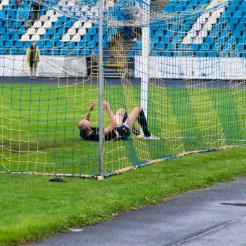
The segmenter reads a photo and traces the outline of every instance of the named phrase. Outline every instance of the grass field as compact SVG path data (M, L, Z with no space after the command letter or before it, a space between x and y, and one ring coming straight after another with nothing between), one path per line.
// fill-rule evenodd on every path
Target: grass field
M143 206L157 203L167 198L171 197L189 190L207 187L215 183L219 182L232 180L241 176L246 175L246 155L245 146L240 148L204 154L188 156L178 159L171 160L116 176L100 181L90 179L86 180L77 178L65 178L66 183L52 183L48 182L48 177L40 176L0 174L0 245L18 245L33 241L40 240L45 237L51 236L55 233L68 231L70 227L89 225L111 218L123 211L131 209L136 209Z
M91 102L98 100L98 88L94 85L84 85L58 86L54 84L49 85L15 84L3 84L0 88L0 120L1 152L0 170L21 171L78 174L93 174L98 173L98 143L81 141L77 127L77 123L86 113ZM245 90L241 89L216 88L210 89L190 87L186 88L178 88L150 86L148 119L150 131L162 139L159 141L134 139L127 141L105 143L105 171L108 172L140 163L149 160L156 159L193 150L219 147L227 145L244 144L246 135L246 95ZM114 85L106 87L106 98L110 103L114 112L121 107L126 108L128 112L140 104L140 86L119 86ZM98 125L97 107L92 117L94 125ZM110 123L106 119L105 124Z
M120 212L130 209L135 209L145 205L154 204L168 197L190 190L208 186L218 182L230 180L246 174L246 152L244 147L234 149L186 157L165 162L133 171L101 181L66 178L66 183L48 183L48 176L20 175L0 174L0 245L8 245L21 244L50 236L55 233L68 231L69 227L89 225L111 218ZM78 85L57 87L57 85L3 84L0 88L0 130L1 152L0 170L79 174L93 174L98 172L98 143L81 141L77 127L77 123L86 113L91 101L97 100L97 87L93 85ZM215 88L211 89L190 87L184 88L163 87L151 86L150 90L148 118L150 130L156 135L161 137L160 141L134 139L126 141L105 143L105 171L110 171L136 164L144 161L168 156L193 150L218 147L245 143L246 132L246 98L245 90L241 89ZM120 107L126 108L128 112L140 103L140 86L113 86L106 87L106 98L110 103L114 111ZM94 125L98 125L97 108L92 118Z

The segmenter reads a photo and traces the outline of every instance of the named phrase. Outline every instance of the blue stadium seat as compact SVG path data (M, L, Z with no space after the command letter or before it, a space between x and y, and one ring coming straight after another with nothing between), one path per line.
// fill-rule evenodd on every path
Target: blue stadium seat
M164 42L160 42L156 45L156 49L160 50L158 49L163 50L165 49L165 43Z
M1 27L0 28L0 35L4 34L5 32L5 28Z
M207 56L210 57L216 57L217 56L216 52L210 51L208 53L207 51Z
M19 50L18 48L16 52L19 54L23 54L22 55L26 54L26 49L24 48L19 48Z
M54 41L49 40L49 41L46 42L44 46L46 48L53 48L54 46Z
M44 42L42 40L38 40L40 41L37 41L37 45L39 48L43 48L44 46Z
M27 41L24 46L26 48L28 48L32 45L32 41Z
M22 27L18 29L17 33L21 35L25 33L25 28Z
M69 53L69 49L67 48L62 48L60 52L61 55L67 55Z
M16 48L20 48L23 47L23 42L21 41L17 41L15 45Z
M9 34L5 33L4 33L1 38L3 41L8 41L9 39Z
M187 45L183 43L180 44L178 49L181 50L187 50Z
M232 50L233 45L230 43L226 43L223 48L223 51L228 51L228 52Z
M191 44L190 47L191 50L194 51L195 51L199 50L200 46L199 44Z
M203 43L201 46L200 50L205 51L209 51L210 49L210 44L206 43Z
M49 28L46 33L46 34L50 35L54 35L55 33L55 29L53 28Z
M7 48L9 48L13 47L13 41L12 40L8 40L5 44L6 49Z
M16 33L10 37L12 38L10 39L15 40L19 40L20 38L20 34Z
M58 41L57 43L56 41L55 47L63 47L64 43L62 41Z

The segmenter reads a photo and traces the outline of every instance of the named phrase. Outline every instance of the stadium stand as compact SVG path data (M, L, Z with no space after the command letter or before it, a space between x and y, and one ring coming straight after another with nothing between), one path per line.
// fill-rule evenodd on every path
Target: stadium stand
M29 47L32 41L37 41L37 44L40 48L41 54L46 55L54 54L55 55L88 55L92 53L92 49L96 55L98 51L98 24L93 24L89 21L78 21L76 18L64 16L58 13L43 7L40 12L40 18L33 23L32 22L26 23L17 19L18 10L14 0L10 2L2 2L1 7L2 9L0 17L0 36L2 43L0 50L0 54L25 54L27 47ZM104 29L104 48L107 48L110 44L111 40L111 36L115 35L116 33L115 29ZM28 10L28 20L32 20L32 13L31 9L32 1L25 2L25 6ZM97 5L92 6L84 6L84 11L88 11L93 15L97 10Z
M219 8L214 11L190 18L179 20L159 26L151 25L151 56L188 56L211 57L221 56L222 57L240 57L245 56L245 45L246 35L245 31L246 25L246 2L242 0L232 0L228 6ZM17 7L14 0L2 0L0 7L0 31L1 43L0 54L25 54L27 48L34 39L37 43L43 55L88 55L92 53L98 54L98 24L94 24L90 21L79 21L74 17L63 16L57 12L49 10L44 5L40 12L40 18L30 25L26 27L24 21L17 20ZM185 11L191 11L199 6L211 6L214 1L204 0L184 0L180 1L172 0L165 6L164 11L169 13ZM118 32L117 28L105 28L104 33L104 49L109 49L112 38ZM97 16L97 2L90 2L90 6L88 5L83 6L82 10L93 16ZM135 44L134 49L128 54L131 56L137 55L141 52L142 42L141 37ZM32 1L29 0L25 2L25 6L28 10L28 20L32 20L32 13L31 9ZM64 12L73 6L74 2L71 0L66 5L62 4L58 4L57 8L62 8ZM120 18L124 14L119 11L117 14Z
M191 56L214 57L218 56L227 57L238 57L245 56L245 46L246 34L244 31L246 27L246 2L242 0L232 0L228 7L222 7L211 12L203 14L194 18L188 18L179 22L168 24L162 27L156 26L151 26L151 55L164 56ZM164 11L169 12L191 11L201 5L211 5L214 3L206 0L195 0L183 1L170 1L165 8ZM142 45L141 44L142 40L140 39L134 47L135 51L129 55L134 55L141 50Z

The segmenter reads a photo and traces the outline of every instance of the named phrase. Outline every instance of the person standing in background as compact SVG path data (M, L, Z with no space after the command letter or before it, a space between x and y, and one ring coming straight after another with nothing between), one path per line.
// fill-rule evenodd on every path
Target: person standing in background
M34 2L33 3L31 6L33 10L32 13L32 21L34 22L39 19L40 15L40 13L41 7L38 3Z
M38 47L36 45L36 41L33 41L31 46L27 49L26 57L26 61L28 65L30 68L30 79L32 79L32 76L35 80L36 78L36 72L38 64L38 63L40 60L40 51ZM33 75L33 69L34 71L34 78Z
M25 7L23 1L22 3L21 1L20 6L17 11L17 20L22 21L27 21L28 17L28 9Z

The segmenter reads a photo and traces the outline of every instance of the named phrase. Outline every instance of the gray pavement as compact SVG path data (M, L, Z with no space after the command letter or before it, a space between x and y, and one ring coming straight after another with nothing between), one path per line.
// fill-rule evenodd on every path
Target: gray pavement
M233 182L216 185L212 188L189 192L185 194L169 200L158 205L143 208L136 211L128 211L121 214L113 220L108 221L97 225L84 227L81 232L74 232L58 235L41 243L35 244L41 246L78 246L82 245L89 246L99 245L112 246L138 245L147 246L169 246L173 245L196 246L246 246L246 206L243 206L246 202L246 177ZM225 202L242 203L242 206L222 205Z

